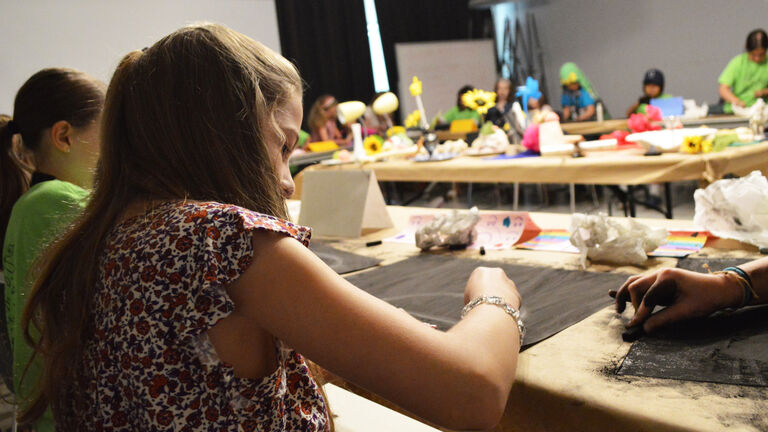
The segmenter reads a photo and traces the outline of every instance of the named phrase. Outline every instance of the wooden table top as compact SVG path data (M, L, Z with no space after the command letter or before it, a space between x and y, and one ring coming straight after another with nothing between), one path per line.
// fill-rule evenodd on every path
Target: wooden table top
M362 164L353 163L337 165L313 165L307 170L355 170L366 169L374 171L377 179L383 181L498 183L564 183L587 184L617 184L632 185L694 180L709 182L714 181L729 173L744 175L754 170L768 169L768 141L754 145L728 148L721 152L702 154L667 153L657 156L646 156L616 152L602 152L598 155L579 158L567 156L555 156L492 160L481 157L461 157L439 162L415 162L408 160L394 160Z
M764 388L621 376L611 373L629 351L630 344L622 341L623 324L612 308L606 308L583 321L524 351L520 356L516 381L511 393L504 419L497 430L510 431L574 431L578 430L625 431L758 431L768 429L768 389ZM441 213L449 210L399 207L387 207L396 228L373 232L356 239L338 239L334 247L356 253L383 259L382 265L387 265L420 253L416 246L388 243L366 248L365 243L395 235L412 214ZM489 251L482 257L475 251L453 251L444 253L459 257L573 269L578 267L578 255L572 254L511 249L500 251ZM756 247L730 240L716 239L695 255L706 256L758 258ZM648 261L646 268L592 264L588 270L636 273L676 265L677 259L655 258ZM570 222L570 214L531 213L531 217L542 229L567 228ZM691 228L692 220L636 219L649 225L681 229Z

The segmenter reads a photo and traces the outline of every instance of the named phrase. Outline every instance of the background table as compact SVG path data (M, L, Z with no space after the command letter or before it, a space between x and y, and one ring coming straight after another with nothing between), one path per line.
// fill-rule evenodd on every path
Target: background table
M768 430L768 389L762 388L621 376L611 373L629 351L630 344L622 341L623 323L611 307L606 309L521 353L516 378L502 422L497 430L508 431L749 431ZM373 247L365 247L366 242L395 235L412 214L441 213L445 210L398 207L388 207L396 228L372 233L358 239L339 239L333 247L385 260L381 265L388 265L419 253L415 246L387 243ZM498 261L572 269L578 267L578 257L574 254L520 250L488 251L484 257L473 251L444 252L457 257ZM756 248L730 240L714 240L698 254L709 256L758 258ZM647 269L628 266L592 265L589 271L615 271L633 273L677 265L675 260L668 257L649 260ZM543 228L568 228L570 215L532 213L533 220ZM691 220L640 220L651 225L682 229L691 228ZM357 391L382 403L388 403L338 378L336 384Z
M563 123L561 125L564 133L574 135L588 135L607 134L617 130L628 130L627 119L612 119L600 122L596 121ZM710 116L698 119L680 119L681 123L686 127L693 127L704 126L722 128L733 128L743 126L748 126L748 119L743 117L739 117L732 115L720 115L716 116Z
M680 153L667 153L657 156L622 155L604 151L604 156L594 156L579 158L554 156L491 160L477 157L462 157L440 162L416 162L405 160L396 160L362 164L353 163L337 165L313 165L307 170L373 170L380 181L499 183L561 183L634 185L693 180L715 181L728 173L743 175L757 169L768 168L768 142L749 146L727 148L723 152L691 155Z
M728 148L722 152L694 155L679 153L667 153L656 156L627 155L619 152L602 152L600 156L591 156L580 158L554 156L491 160L477 157L462 157L440 162L415 162L407 160L395 160L364 164L314 165L307 170L372 170L380 181L485 183L568 183L571 187L571 210L575 212L574 184L628 185L630 189L628 194L629 216L635 216L635 202L631 186L636 185L696 180L705 185L721 178L726 174L745 175L754 170L768 171L768 141L754 145ZM667 184L665 190L666 211L660 210L668 218L672 217L670 188ZM303 176L300 172L296 179L296 197L300 197ZM517 186L513 205L517 206Z
M628 130L627 119L610 119L612 120L579 122L571 122L561 123L562 130L565 134L574 135L588 135L605 134L610 133L616 130Z

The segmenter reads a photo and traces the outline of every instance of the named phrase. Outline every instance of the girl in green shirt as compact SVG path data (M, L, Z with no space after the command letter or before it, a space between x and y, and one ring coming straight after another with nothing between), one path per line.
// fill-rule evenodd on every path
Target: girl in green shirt
M104 99L105 86L82 72L60 68L51 68L40 71L27 80L15 97L13 118L4 115L0 120L0 165L2 169L0 213L0 243L2 247L2 267L5 278L5 299L6 321L12 359L12 387L16 400L22 407L27 404L39 374L39 359L29 365L32 349L26 342L21 325L22 314L36 273L33 268L38 256L68 225L81 211L92 185L93 173L99 153L99 122ZM54 431L53 417L48 412L33 425L36 431ZM22 161L19 151L32 155L34 167Z
M760 98L768 100L768 63L766 59L766 51L768 47L768 36L764 30L758 29L753 31L747 36L746 47L746 52L734 57L728 64L719 78L719 93L724 102L723 109L724 113L733 113L733 105L741 107L747 107L752 105Z
M464 85L458 92L456 105L449 110L443 115L442 119L446 124L450 125L451 122L455 120L464 120L469 119L474 120L476 124L480 125L481 121L481 117L478 112L465 106L462 100L462 96L466 93L473 90L475 88L470 85Z

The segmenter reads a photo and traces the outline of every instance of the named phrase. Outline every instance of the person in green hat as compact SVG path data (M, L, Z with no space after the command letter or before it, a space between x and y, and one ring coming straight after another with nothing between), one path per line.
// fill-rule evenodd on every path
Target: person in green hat
M591 83L575 63L570 62L563 64L560 70L560 79L563 90L561 101L563 112L562 121L586 121L594 119L596 111L596 102L598 97Z
M768 47L768 36L764 30L758 29L751 31L746 40L746 52L734 57L728 64L718 79L719 85L719 93L724 103L722 107L724 113L733 113L733 106L746 107L753 105L760 97L768 102L768 61L766 61L766 51Z

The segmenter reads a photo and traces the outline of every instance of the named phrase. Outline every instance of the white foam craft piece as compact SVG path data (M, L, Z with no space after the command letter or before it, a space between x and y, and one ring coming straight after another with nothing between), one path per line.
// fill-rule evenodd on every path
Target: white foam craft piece
M611 150L616 148L619 142L615 139L604 139L602 140L585 141L578 144L581 150L588 151Z
M631 134L624 139L629 142L637 143L647 148L654 147L663 152L675 152L679 151L681 144L686 136L706 136L716 133L717 129L700 127L702 128L693 128L671 129L644 132Z

